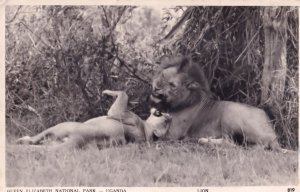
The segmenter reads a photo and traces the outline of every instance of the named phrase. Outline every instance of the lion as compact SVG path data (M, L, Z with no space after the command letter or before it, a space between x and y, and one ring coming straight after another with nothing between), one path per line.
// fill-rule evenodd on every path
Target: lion
M111 96L116 97L116 99L110 108L106 116L102 116L94 118L82 123L78 122L64 122L51 127L32 137L28 136L25 136L17 140L17 143L22 144L29 144L33 145L44 144L45 140L49 139L51 142L45 142L49 145L59 148L66 146L71 147L81 148L92 141L96 141L97 144L101 146L108 145L123 144L127 142L131 142L152 141L154 137L162 137L168 130L172 118L169 114L160 112L153 108L150 111L150 115L146 121L144 121L137 115L127 109L128 97L126 93L122 91L116 91L106 90L102 93Z
M272 127L269 118L263 110L249 105L228 101L219 101L215 99L209 88L207 80L204 75L202 69L187 56L168 59L161 63L158 70L152 81L152 93L150 97L155 106L162 110L167 111L173 118L171 126L167 132L162 138L169 139L197 138L199 143L205 143L210 142L218 144L223 142L238 143L246 146L259 144L266 148L282 151L277 139L275 132Z

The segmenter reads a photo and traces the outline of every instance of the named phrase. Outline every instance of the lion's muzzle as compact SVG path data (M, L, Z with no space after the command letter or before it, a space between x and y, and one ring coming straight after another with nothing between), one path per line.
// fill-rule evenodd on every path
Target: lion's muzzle
M161 94L155 95L157 94L152 93L150 97L151 101L155 103L159 103L163 101L165 97Z
M157 103L166 101L167 97L167 96L162 93L161 89L157 88L157 86L154 86L152 92L151 97L150 97L153 102Z

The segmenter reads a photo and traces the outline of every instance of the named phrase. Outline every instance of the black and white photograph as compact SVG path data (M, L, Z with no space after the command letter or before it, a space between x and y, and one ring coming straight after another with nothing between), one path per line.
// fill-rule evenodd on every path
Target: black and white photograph
M5 60L5 122L5 187L12 187L199 187L198 192L207 192L204 187L287 186L297 186L299 182L298 170L299 70L299 6L228 6L164 5L86 5L43 5L5 4L5 22L4 26ZM289 192L294 192L296 188L285 188Z

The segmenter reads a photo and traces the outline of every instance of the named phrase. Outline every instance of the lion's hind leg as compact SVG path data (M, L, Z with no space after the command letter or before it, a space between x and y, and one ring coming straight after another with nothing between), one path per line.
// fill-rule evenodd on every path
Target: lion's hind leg
M75 130L78 125L80 125L83 123L73 122L63 122L47 129L36 135L31 137L29 136L25 136L17 140L17 143L20 144L26 144L35 145L42 144L42 141L44 141L47 139L51 140L52 141L59 141L63 142L64 138L69 136L69 134Z
M38 144L49 135L52 133L48 131L50 130L46 130L32 137L28 136L23 136L25 137L19 138L16 142L17 144L34 145Z
M32 138L30 136L26 135L27 136L22 137L18 139L17 139L16 143L19 144L28 145L33 144Z

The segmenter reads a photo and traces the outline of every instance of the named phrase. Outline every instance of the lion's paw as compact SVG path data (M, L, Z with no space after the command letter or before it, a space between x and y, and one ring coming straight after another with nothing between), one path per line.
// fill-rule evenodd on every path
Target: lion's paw
M209 142L209 139L207 138L199 138L198 141L198 143L203 144L205 144Z
M215 138L209 137L207 138L199 138L198 141L199 144L211 144L220 145L224 143L227 143L227 141L222 138Z
M32 140L30 136L25 136L21 138L19 138L16 142L17 144L21 144L26 145L32 144Z

